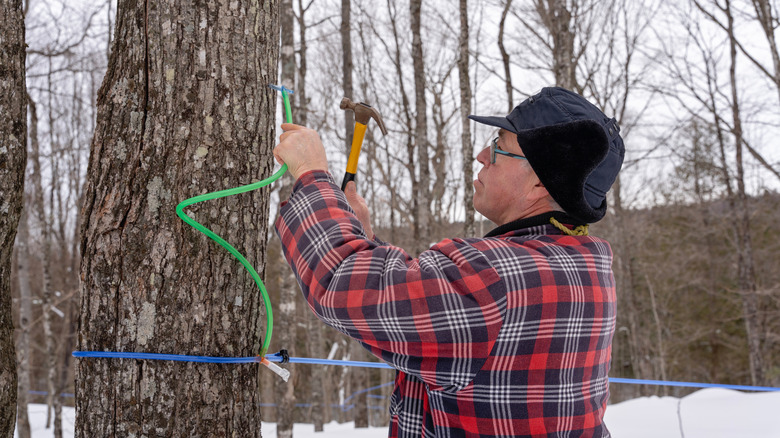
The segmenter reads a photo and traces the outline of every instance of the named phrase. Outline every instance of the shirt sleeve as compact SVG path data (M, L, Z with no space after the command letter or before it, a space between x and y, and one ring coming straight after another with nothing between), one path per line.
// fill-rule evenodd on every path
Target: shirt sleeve
M481 252L466 240L443 240L413 259L403 249L368 238L341 191L327 172L312 172L299 177L288 202L283 205L275 225L286 258L293 270L308 304L322 321L360 342L375 355L400 370L420 378L434 390L457 391L470 383L489 356L501 327L506 307L506 290L494 268Z

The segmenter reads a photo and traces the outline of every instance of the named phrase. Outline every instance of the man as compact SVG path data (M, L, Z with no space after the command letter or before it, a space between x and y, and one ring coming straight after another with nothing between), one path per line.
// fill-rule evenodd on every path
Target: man
M474 183L474 207L498 226L483 238L447 239L413 259L401 249L374 238L366 205L350 183L345 197L328 173L324 147L315 131L287 124L274 153L278 161L286 163L297 181L288 202L282 206L276 228L286 255L311 309L327 324L361 342L368 350L398 370L391 406L390 436L413 437L511 436L516 437L609 437L602 420L608 396L608 373L615 320L615 292L609 243L587 235L587 224L600 220L606 212L605 196L622 164L624 149L616 123L579 95L560 88L546 88L517 106L507 117L471 117L474 121L500 128L498 137L476 157L483 167Z

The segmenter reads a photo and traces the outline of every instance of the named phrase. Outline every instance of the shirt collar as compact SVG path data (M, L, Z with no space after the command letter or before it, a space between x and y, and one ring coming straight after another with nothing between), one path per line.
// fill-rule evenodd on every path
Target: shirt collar
M534 216L515 220L495 228L485 235L485 237L494 237L499 236L513 232L521 232L518 234L531 234L534 232L529 228L549 226L540 234L551 234L547 228L551 228L557 232L556 234L563 233L559 230L550 224L550 218L554 218L563 224L570 225L580 225L582 222L572 218L565 213L557 211L551 211Z

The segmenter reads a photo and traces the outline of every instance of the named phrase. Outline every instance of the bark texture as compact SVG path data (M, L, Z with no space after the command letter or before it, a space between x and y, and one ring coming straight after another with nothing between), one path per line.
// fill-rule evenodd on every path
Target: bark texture
M23 201L24 174L26 165L26 132L25 33L21 0L0 0L0 437L13 437L16 418L17 386L16 356L14 342L14 324L12 319L10 286L11 258Z
M277 3L273 0L254 3L244 1L178 2L168 0L155 2L119 1L114 44L106 76L98 94L97 126L92 143L82 215L79 350L93 351L149 352L217 356L249 356L259 354L264 327L262 299L248 272L226 251L181 221L175 214L175 205L182 200L202 193L248 184L271 174L275 107L278 95L266 85L276 82L279 28ZM76 373L77 437L141 436L260 436L260 413L256 364L215 364L109 359L79 359ZM190 206L187 213L232 244L258 269L265 265L268 189Z

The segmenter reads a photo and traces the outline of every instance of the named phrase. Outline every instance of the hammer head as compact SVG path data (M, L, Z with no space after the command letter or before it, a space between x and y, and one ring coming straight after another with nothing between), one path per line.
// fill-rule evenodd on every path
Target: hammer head
M360 123L367 125L370 119L373 118L378 124L383 134L384 135L388 134L380 114L376 109L362 102L358 103L353 102L348 98L344 97L340 104L340 108L344 110L352 110L355 114L355 120Z

